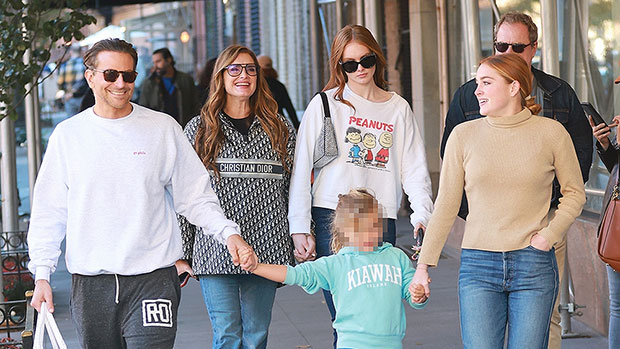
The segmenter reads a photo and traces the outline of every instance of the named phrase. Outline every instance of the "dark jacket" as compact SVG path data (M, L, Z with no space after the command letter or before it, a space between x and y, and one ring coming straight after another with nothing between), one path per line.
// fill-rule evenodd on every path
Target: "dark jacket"
M173 81L175 87L176 105L178 109L178 115L174 115L173 111L167 110L165 102L166 98L165 94L166 92L162 79L155 73L142 83L138 104L151 109L167 113L174 117L183 127L195 116L199 114L199 99L193 78L189 74L175 70Z
M287 218L290 177L291 173L283 168L278 155L272 147L270 138L257 118L252 122L247 136L240 133L229 120L220 113L220 122L225 138L216 160L220 170L220 180L211 173L212 186L218 197L226 218L238 223L242 237L254 250L262 263L292 265L293 261L293 246ZM226 246L216 241L211 235L207 235L179 215L184 257L191 264L195 275L232 274L247 274L238 266L234 266ZM287 148L288 157L287 166L291 170L295 147L295 132L291 125L280 116L287 126L289 137ZM200 117L196 117L187 124L185 133L193 146L197 131L201 123Z
M274 78L269 77L265 77L271 92L278 105L278 114L284 115L283 110L286 110L289 119L292 123L295 129L298 130L300 123L297 117L297 115L285 86L281 82Z
M587 182L592 161L593 144L592 146L592 130L578 99L573 89L563 80L545 73L533 67L532 71L539 88L543 90L544 96L543 108L541 115L559 121L565 127L573 142L580 165L583 181ZM445 122L445 127L441 144L440 155L443 157L447 140L454 127L463 122L481 118L478 101L474 93L477 85L474 78L460 87L454 94ZM557 207L561 195L559 185L556 178L554 181L551 207ZM467 201L464 195L458 215L465 220L468 212Z

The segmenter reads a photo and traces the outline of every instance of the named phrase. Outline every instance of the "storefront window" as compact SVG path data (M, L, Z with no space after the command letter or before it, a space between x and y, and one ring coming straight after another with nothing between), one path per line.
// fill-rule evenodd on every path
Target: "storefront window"
M614 93L614 81L618 73L617 65L618 59L618 46L614 37L614 19L612 13L612 0L589 0L587 11L587 22L588 64L590 69L586 71L588 91L588 101L593 104L604 119L608 122L613 118L615 108ZM589 180L586 186L588 200L583 211L595 214L601 212L603 195L609 176L608 171L600 160L595 151L594 158ZM618 17L614 18L617 24ZM612 138L616 135L614 131Z

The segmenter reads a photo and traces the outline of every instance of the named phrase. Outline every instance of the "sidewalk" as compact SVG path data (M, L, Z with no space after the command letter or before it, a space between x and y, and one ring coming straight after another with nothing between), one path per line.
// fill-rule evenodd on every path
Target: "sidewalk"
M422 310L416 310L406 306L407 330L403 344L403 348L424 348L432 349L461 348L457 295L456 287L459 262L457 253L449 251L443 255L438 267L431 271L432 283L432 293L428 306ZM274 349L307 348L330 348L332 341L332 332L329 314L321 293L309 295L297 286L284 286L277 291L270 330L268 347ZM183 290L179 313L177 338L174 348L210 348L212 339L210 323L198 282L191 280ZM53 275L52 282L56 306L55 317L69 348L79 348L75 330L69 314L69 299L71 283L71 276L67 273L64 263L64 255L58 269ZM576 320L572 320L573 332L589 335L589 338L563 339L563 348L574 349L580 348L603 349L607 348L607 339ZM397 221L398 245L406 248L412 244L412 234L406 219L402 218Z

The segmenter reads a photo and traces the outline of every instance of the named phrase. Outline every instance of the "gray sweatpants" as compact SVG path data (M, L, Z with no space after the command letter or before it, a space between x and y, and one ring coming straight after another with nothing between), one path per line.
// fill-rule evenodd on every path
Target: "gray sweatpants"
M131 348L173 348L177 326L177 312L180 299L180 288L176 268L174 266L156 270L146 274L127 276L106 274L96 276L72 275L71 314L79 336L81 346L88 349L95 348L118 349Z

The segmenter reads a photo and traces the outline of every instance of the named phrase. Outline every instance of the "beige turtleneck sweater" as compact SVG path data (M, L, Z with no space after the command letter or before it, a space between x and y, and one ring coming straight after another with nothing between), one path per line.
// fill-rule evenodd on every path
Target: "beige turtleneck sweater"
M439 191L434 210L426 232L419 263L436 266L441 251L458 212L463 191L467 194L469 210L464 233L462 248L501 252L521 249L528 246L533 235L539 232L551 246L560 241L571 224L580 213L585 202L585 193L579 165L570 136L559 122L551 119L532 115L528 108L514 115L498 117L485 117L458 125L448 139L440 179ZM563 196L554 217L548 220L554 175L558 178Z

